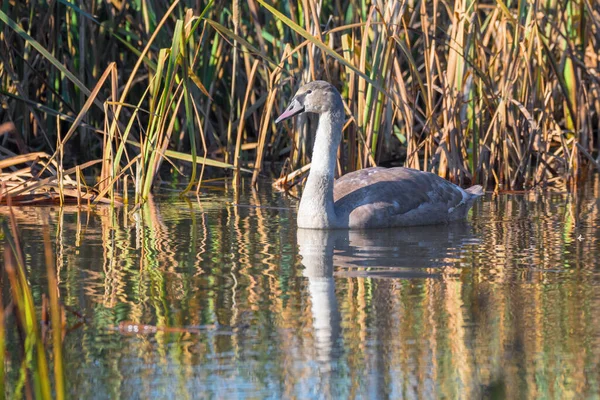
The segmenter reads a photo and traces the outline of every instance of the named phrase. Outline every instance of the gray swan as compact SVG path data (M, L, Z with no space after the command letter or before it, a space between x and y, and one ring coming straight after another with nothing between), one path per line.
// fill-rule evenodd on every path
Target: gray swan
M342 130L345 117L342 97L334 86L324 81L314 81L301 86L284 112L277 118L276 124L304 112L319 114L319 120L315 138L310 171L300 202L297 219L297 227L311 229L363 229L442 224L465 219L475 199L483 195L482 186L476 185L464 190L458 186L432 173L402 167L388 168L374 167L351 172L334 181L337 152L342 136Z

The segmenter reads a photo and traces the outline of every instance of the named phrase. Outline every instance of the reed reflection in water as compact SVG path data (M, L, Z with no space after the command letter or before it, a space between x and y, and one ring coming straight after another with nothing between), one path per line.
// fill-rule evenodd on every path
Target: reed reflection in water
M576 196L562 194L488 195L474 210L468 223L448 226L365 232L338 232L298 231L295 226L295 201L279 193L243 194L216 190L198 202L156 201L129 216L123 210L100 207L89 213L72 208L23 208L15 210L21 227L30 280L39 298L46 283L44 274L35 267L43 264L41 218L51 215L62 302L86 315L86 325L66 335L64 355L71 396L90 398L275 397L326 398L349 397L393 398L476 397L599 397L600 327L595 321L600 309L598 180ZM9 361L8 381L18 378ZM128 331L145 327L135 335Z

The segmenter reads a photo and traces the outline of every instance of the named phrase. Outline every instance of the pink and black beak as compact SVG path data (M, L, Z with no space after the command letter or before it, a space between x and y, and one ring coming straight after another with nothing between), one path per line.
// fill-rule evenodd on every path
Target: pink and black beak
M305 108L298 96L295 96L292 100L290 104L284 112L276 119L275 124L285 120L293 117L305 111Z

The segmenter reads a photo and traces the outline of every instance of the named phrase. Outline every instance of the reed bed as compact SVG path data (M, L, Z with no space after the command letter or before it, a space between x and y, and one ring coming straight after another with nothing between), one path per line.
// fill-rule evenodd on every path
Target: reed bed
M143 0L139 3L81 0L40 3L27 0L6 2L0 13L2 23L0 59L1 122L13 125L0 137L0 156L4 158L43 151L56 166L58 184L63 181L61 172L95 161L86 174L97 178L92 185L96 198L116 202L132 190L135 203L145 202L160 181L182 180L185 184L184 192L199 192L204 176L234 176L237 185L251 172L254 186L262 175L282 177L278 183L287 188L300 180L310 161L312 118L302 117L294 124L275 126L273 120L302 82L323 78L337 85L344 97L348 120L339 154L339 174L374 165L401 165L431 171L462 185L477 183L501 190L518 190L561 183L574 187L593 167L599 168L600 82L599 68L600 4L588 0L548 1L369 1L364 0L209 2ZM13 174L20 169L11 164L5 168ZM9 187L9 191L23 190L23 184Z

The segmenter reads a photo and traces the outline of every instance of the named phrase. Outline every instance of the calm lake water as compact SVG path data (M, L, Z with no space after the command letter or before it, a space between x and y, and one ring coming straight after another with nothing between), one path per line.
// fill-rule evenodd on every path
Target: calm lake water
M64 356L70 397L83 398L416 398L598 398L600 394L600 185L597 178L577 194L556 193L488 194L475 206L466 223L444 226L362 232L297 231L296 224L296 199L263 186L258 194L247 190L237 194L226 188L207 189L201 200L158 199L128 216L124 209L101 207L79 213L75 207L16 208L30 279L38 306L47 290L42 223L49 220L56 257L62 302L85 316L85 323L66 334ZM9 385L17 379L18 366L8 363ZM69 326L78 322L76 317L69 313ZM17 338L9 336L9 347Z

